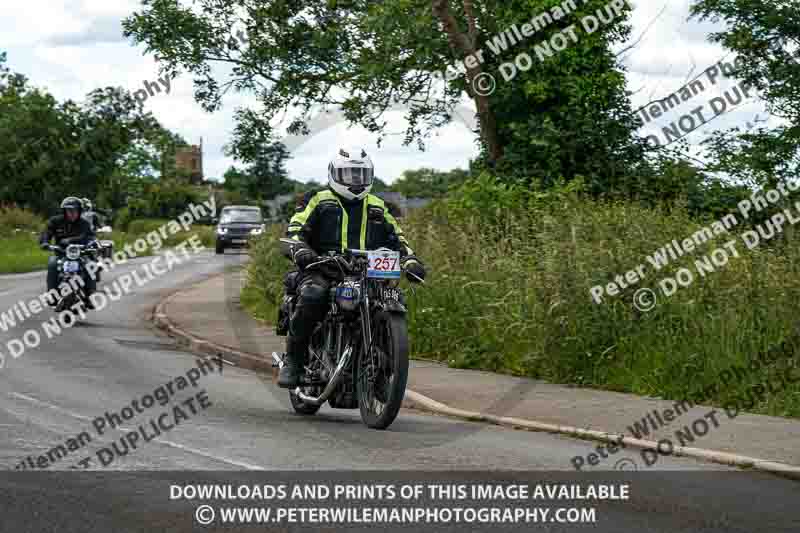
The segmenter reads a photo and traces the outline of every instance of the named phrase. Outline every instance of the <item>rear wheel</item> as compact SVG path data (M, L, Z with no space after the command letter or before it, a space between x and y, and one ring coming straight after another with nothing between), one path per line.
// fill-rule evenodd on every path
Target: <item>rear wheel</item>
M221 244L217 243L215 248L216 254L224 254L224 251L225 249Z
M374 316L372 327L373 342L371 354L360 354L357 371L357 396L362 419L368 427L376 429L385 429L393 423L401 407L407 383L409 366L407 325L405 316L381 311Z

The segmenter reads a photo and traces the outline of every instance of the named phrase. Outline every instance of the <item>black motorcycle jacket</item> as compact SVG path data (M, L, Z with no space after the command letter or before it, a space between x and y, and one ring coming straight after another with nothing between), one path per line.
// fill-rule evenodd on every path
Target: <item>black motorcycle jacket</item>
M342 251L347 248L372 250L384 247L400 252L401 258L414 255L396 219L392 216L383 200L369 193L363 200L349 201L339 196L329 189L308 192L296 207L296 211L289 223L286 237L302 242L319 254L324 254L330 251Z
M91 211L86 211L81 214L81 217L89 223L91 231L94 233L100 228L100 221L98 216L95 212Z
M62 245L77 244L86 245L90 242L92 235L92 231L89 222L80 217L73 222L69 222L64 215L58 215L50 219L45 230L40 237L40 244L47 244L54 239L57 244Z

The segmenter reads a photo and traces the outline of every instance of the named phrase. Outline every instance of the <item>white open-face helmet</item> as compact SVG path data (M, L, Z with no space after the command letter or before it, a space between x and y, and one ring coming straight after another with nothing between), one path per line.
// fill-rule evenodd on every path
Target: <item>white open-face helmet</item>
M328 167L328 176L329 186L339 195L348 200L360 200L369 194L374 180L374 168L372 160L362 148L356 149L341 149L331 161Z

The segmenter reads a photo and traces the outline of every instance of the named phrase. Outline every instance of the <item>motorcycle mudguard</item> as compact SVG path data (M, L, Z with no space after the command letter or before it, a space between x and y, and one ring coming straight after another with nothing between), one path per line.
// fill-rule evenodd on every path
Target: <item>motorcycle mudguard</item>
M383 302L383 306L384 310L391 313L402 314L407 314L407 310L405 306L396 300L387 300Z
M407 309L404 304L402 292L395 288L382 288L382 293L381 306L384 311L397 314L407 314Z

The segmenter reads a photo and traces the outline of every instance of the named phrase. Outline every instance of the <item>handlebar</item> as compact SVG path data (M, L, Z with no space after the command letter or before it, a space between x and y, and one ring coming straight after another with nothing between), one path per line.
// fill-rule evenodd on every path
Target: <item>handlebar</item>
M48 244L46 249L52 252L57 253L66 254L66 247L62 247L57 245L52 245ZM97 247L92 245L96 243L91 243L88 245L72 244L67 246L77 246L81 251L95 249L93 248Z
M355 249L345 249L344 253L349 255L366 257L368 255L368 251L367 250Z
M353 265L346 260L345 256L341 255L334 255L332 256L324 256L319 260L307 266L305 270L311 270L316 267L321 266L327 264L331 262L335 263L340 269L344 275L346 275L345 268L349 271L353 271Z
M355 249L349 249L349 248L340 253L334 253L333 255L321 256L319 260L305 267L309 270L333 261L342 269L342 262L347 269L352 271L354 266L352 261L347 260L349 257L356 258L367 258L369 250ZM301 245L301 242L286 238L281 238L280 243L283 249L284 254L289 258L293 257L295 247ZM403 271L417 279L419 282L424 284L424 280L413 274L403 269Z

